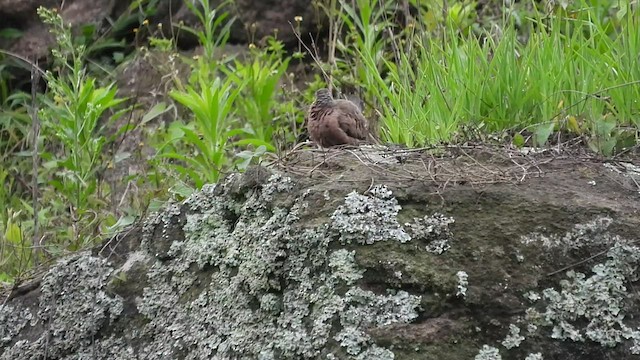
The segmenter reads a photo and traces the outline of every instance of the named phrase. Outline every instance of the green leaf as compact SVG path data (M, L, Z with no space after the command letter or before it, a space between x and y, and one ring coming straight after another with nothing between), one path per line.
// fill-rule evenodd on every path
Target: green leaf
M9 274L5 272L0 272L0 283L9 283L9 284L14 282L14 277Z
M125 56L123 52L118 51L114 51L112 55L113 59L116 64L119 64L123 62Z
M141 126L161 115L168 111L168 110L172 108L172 106L167 107L166 103L162 102L159 102L152 107L143 117L141 121Z
M594 131L597 137L598 136L605 137L610 135L617 125L616 121L612 119L613 120L608 120L604 118L602 118L595 121L595 126Z
M121 216L117 221L116 223L108 227L107 228L108 233L117 233L126 227L134 223L136 219L136 217L135 216L125 215L126 216Z
M599 153L605 156L611 156L616 145L617 141L617 137L612 137L606 140L601 138L596 137L591 139L588 143L591 150L595 152Z
M96 30L96 26L93 24L86 24L80 27L82 28L80 29L83 36L87 38L87 40L90 40L93 36L94 35Z
M183 183L179 183L169 188L169 192L175 195L177 195L183 198L183 199L188 197L195 192L195 189Z
M166 201L161 200L157 199L152 199L149 204L148 209L149 212L157 212L163 209L164 205L165 205Z
M611 138L601 143L600 149L601 149L602 154L606 156L610 156L613 155L613 151L616 145L617 141L617 137L611 137Z
M567 117L567 126L568 130L576 134L581 134L582 130L580 126L576 117L572 115L571 115Z
M243 146L252 145L256 147L264 147L267 151L271 152L275 152L275 147L270 143L261 139L253 138L249 139L244 139L234 142L234 145L239 146Z
M15 246L22 246L23 236L22 231L19 225L14 222L9 218L5 227L4 239Z
M512 141L515 147L516 146L517 148L521 148L524 146L525 142L525 140L522 134L518 133L517 132L514 136Z
M117 152L114 158L114 162L117 163L118 163L131 157L131 153L129 152Z
M59 165L59 161L57 160L53 160L43 163L42 165L44 169L49 170L57 168Z
M184 129L185 125L178 122L173 122L169 127L167 133L168 137L168 141L171 142L178 140L184 137L184 132L183 127Z
M542 124L538 125L534 131L534 145L538 147L544 146L547 142L555 127L555 122L548 122L550 123Z
M10 40L19 38L22 36L23 32L15 28L5 28L1 30L0 31L0 38L8 39Z

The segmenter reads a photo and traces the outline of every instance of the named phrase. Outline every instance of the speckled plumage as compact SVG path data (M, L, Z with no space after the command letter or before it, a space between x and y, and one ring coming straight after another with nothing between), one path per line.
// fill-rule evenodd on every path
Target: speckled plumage
M307 120L307 127L311 140L323 147L330 147L338 145L358 145L368 137L369 131L368 122L357 105L348 100L334 99L328 89L324 88L316 91L314 103L309 108Z

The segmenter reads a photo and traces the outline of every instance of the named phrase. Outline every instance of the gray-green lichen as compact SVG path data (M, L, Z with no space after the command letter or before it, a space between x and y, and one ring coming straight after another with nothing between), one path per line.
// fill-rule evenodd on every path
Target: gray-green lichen
M402 242L410 241L411 237L398 222L397 216L401 208L391 191L382 185L376 185L370 191L371 197L354 192L348 194L343 205L338 207L331 217L331 230L338 234L341 242L346 244L350 243L369 244L379 241L394 240Z
M520 334L521 331L519 327L513 324L509 324L509 332L505 338L501 343L505 348L510 349L517 347L519 347L521 343L525 340L525 337Z
M522 236L520 240L524 245L535 243L540 244L546 248L560 250L564 252L589 246L596 245L611 245L617 242L617 238L609 233L608 230L613 221L610 217L601 216L587 223L575 225L573 230L565 233L561 236L555 234L547 235L542 232L536 232Z
M249 195L244 203L232 205L229 198L220 197L214 200L200 193L197 200L189 199L200 211L186 214L185 241L172 242L170 263L156 263L149 272L149 285L137 309L149 320L147 330L154 339L150 347L168 356L180 350L189 359L207 358L214 355L218 358L303 359L330 355L330 345L341 346L350 358L393 359L393 353L377 346L365 331L369 327L412 321L416 316L420 298L402 291L382 296L359 288L356 284L363 272L355 263L354 252L345 249L329 250L332 230L363 234L372 239L402 240L396 218L397 210L392 197L375 198L369 202L352 193L327 224L306 229L299 221L300 215L308 209L304 194L289 208L270 206L278 195L286 196L293 187L292 180L275 175L259 190ZM363 232L359 224L349 223L357 230L349 229L343 216L353 215L347 210L354 199L364 210L387 216L385 223ZM198 285L191 269L194 264L201 271L210 272L208 282ZM236 215L228 218L227 209L235 209ZM338 331L333 327L337 320L342 325Z
M371 197L351 193L333 214L320 215L307 201L311 190L294 193L295 183L290 178L275 174L260 186L250 186L239 195L236 176L220 184L207 186L183 202L168 204L166 210L149 219L144 226L142 245L115 272L106 260L84 253L62 261L45 276L37 309L18 313L10 305L0 309L0 343L5 347L0 359L22 360L48 357L52 359L126 359L131 358L160 359L309 359L324 358L347 359L394 359L394 352L377 344L367 332L369 328L410 322L416 318L421 299L404 291L389 290L381 294L358 287L365 271L356 264L356 250L341 248L334 240L347 238L364 244L382 240L408 241L409 237L397 222L399 206L389 191L382 187L373 188ZM106 330L115 321L121 321L124 326L134 319L121 317L124 299L105 290L109 284L127 284L127 270L146 268L146 285L133 302L129 298L127 314L135 317L135 325L118 331ZM36 321L46 329L38 339L16 338L23 328L33 326ZM326 216L312 226L300 221L301 216ZM376 220L370 228L363 227L368 220Z
M592 267L592 275L570 270L566 271L566 278L560 281L558 288L547 288L541 291L527 291L522 295L526 300L534 305L526 310L525 318L518 321L526 328L527 336L547 335L553 339L578 342L592 341L605 347L613 347L623 343L628 344L630 354L640 354L640 329L628 324L624 317L629 308L631 293L627 287L639 279L638 270L640 263L640 248L632 242L606 232L613 222L609 217L599 217L590 222L575 225L573 229L561 236L544 234L537 232L520 238L524 244L536 243L551 251L561 250L565 252L589 246L610 246L605 256L609 259ZM504 348L508 350L519 346L527 341L519 326L510 323L508 333L501 343ZM486 344L475 359L485 359L499 357L499 350ZM528 354L527 359L542 359L542 353Z
M487 345L483 345L483 347L479 350L478 354L473 358L476 360L501 360L502 358L497 348Z
M608 260L593 266L591 275L570 270L566 273L567 279L560 281L560 289L548 288L542 291L543 307L541 311L535 308L528 309L527 318L531 323L551 327L551 338L581 342L589 340L610 348L626 341L631 341L630 352L634 354L640 354L640 329L629 326L625 321L625 303L629 297L628 284L638 280L638 266L640 262L640 248L619 240L607 253Z
M462 297L466 297L467 292L469 283L468 282L468 274L464 271L458 271L456 274L457 280L458 282L456 296Z
M402 226L398 221L398 213L402 209L390 190L385 185L376 185L371 188L368 195L363 195L354 191L348 194L345 199L345 203L337 208L331 216L330 231L337 235L341 243L346 244L356 243L361 244L372 244L379 241L397 241L404 243L414 240L425 244L425 250L437 254L441 254L449 249L451 236L450 225L454 223L454 219L438 213L420 218L414 218L412 222L406 223Z
M455 219L439 213L436 213L430 216L425 215L423 218L414 218L413 222L404 224L412 239L426 243L425 249L429 252L436 254L441 254L450 249L450 241L452 237L450 229L450 225L454 223Z
M172 329L156 336L155 349L167 355L177 347L187 352L186 358L201 358L214 354L220 358L315 358L325 351L328 343L334 340L343 345L354 358L374 358L392 358L392 353L375 345L364 331L368 326L410 321L417 316L415 311L420 299L405 292L383 296L364 291L353 285L363 275L354 262L354 253L343 249L328 252L330 237L328 230L334 223L314 228L301 228L298 223L300 212L308 208L303 198L295 202L292 208L267 207L278 193L290 191L292 187L290 179L273 176L260 192L253 193L244 204L233 204L223 198L212 201L199 193L197 201L189 200L201 211L187 215L185 241L173 242L170 253L174 258L171 265L158 264L149 272L151 286L146 291L138 309L152 322L148 325L155 329ZM186 303L187 311L180 306L180 296L188 293L194 281L188 270L192 264L201 269L213 269L210 283L202 289L193 302ZM238 216L232 225L225 216L225 209L235 209ZM344 327L342 331L332 335L333 322L339 319ZM378 237L387 230L382 226L378 231L369 233ZM351 287L343 295L336 289L345 285ZM381 211L373 204L371 211Z
M112 270L105 259L93 257L85 252L60 261L45 274L42 281L37 313L33 315L26 309L21 312L21 316L30 320L28 326L40 326L44 329L38 337L33 339L15 339L19 331L28 325L23 321L17 321L11 314L16 310L11 306L0 307L0 329L4 329L2 343L6 344L15 340L12 346L6 349L0 357L7 360L48 358L55 359L62 358L66 355L91 346L93 339L101 328L111 323L118 318L123 308L122 298L106 291L107 282Z
M531 353L526 356L525 360L542 360L544 359L541 353Z
M0 308L0 325L0 344L5 345L9 343L25 326L27 326L33 317L33 315L28 308L18 309L9 305L5 305Z

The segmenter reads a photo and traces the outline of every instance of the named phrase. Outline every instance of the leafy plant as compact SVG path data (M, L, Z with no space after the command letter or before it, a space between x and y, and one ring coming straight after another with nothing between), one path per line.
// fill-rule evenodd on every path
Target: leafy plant
M273 111L278 91L278 84L286 70L289 60L282 60L283 49L279 42L272 41L269 52L256 53L252 62L248 63L237 60L232 64L216 58L216 50L226 43L233 19L227 21L227 13L219 13L220 7L225 6L227 2L212 10L208 0L200 0L196 3L187 5L203 24L202 31L184 26L180 27L198 38L204 49L203 55L187 61L192 69L188 84L184 84L176 78L176 89L170 92L171 97L189 111L186 121L177 121L170 125L159 153L160 158L170 159L169 165L179 176L182 183L193 183L197 189L208 182L216 182L225 171L234 167L241 170L260 158L266 152L275 150L271 139L278 123ZM234 155L237 148L247 149ZM247 121L241 126L240 119ZM221 75L227 76L222 80Z
M410 0L411 5L417 9L420 21L430 33L435 33L439 27L446 27L444 25L468 35L469 30L473 25L477 19L477 14L476 10L477 4L475 1L469 1L465 0L461 1L425 0Z
M196 29L180 24L180 29L185 31L196 37L203 48L203 55L195 57L195 61L190 63L193 70L193 75L190 79L191 84L197 86L201 78L205 76L212 80L217 76L219 62L216 58L216 50L225 45L230 35L230 30L235 18L228 19L228 12L221 12L220 9L229 4L230 0L224 1L216 8L212 10L210 0L197 0L184 2L189 9L199 20L202 25L202 29ZM181 89L182 84L178 82L176 86Z
M185 91L177 90L170 92L170 96L188 109L193 115L194 122L186 124L178 122L173 124L172 129L171 144L178 142L185 142L191 152L185 153L174 151L161 152L161 156L178 160L180 162L170 164L185 178L193 181L198 189L207 182L216 182L224 169L229 163L228 146L232 137L241 131L231 129L231 123L230 119L234 109L234 101L241 91L241 87L233 87L233 81L229 79L224 81L217 77L211 84L205 78L201 78L198 88L187 84Z
M253 61L246 63L236 59L233 67L225 68L225 74L233 80L235 85L242 88L242 96L237 99L238 116L246 120L241 140L235 143L242 146L251 145L255 147L264 146L268 152L276 151L273 141L274 132L279 128L283 128L287 120L273 113L277 108L279 84L288 67L290 58L283 59L283 48L281 43L271 37L269 48L265 51L253 51Z
M104 168L104 150L108 140L104 130L106 126L113 123L130 109L122 106L125 99L117 98L117 88L114 83L103 87L98 85L95 79L87 75L84 63L86 48L82 45L76 46L71 35L70 27L64 24L61 17L53 11L40 7L38 13L46 24L51 25L51 32L55 35L58 48L51 50L59 70L55 73L48 71L45 75L49 91L39 114L43 124L43 134L48 143L48 151L41 154L46 163L44 168L54 170L48 183L56 190L50 196L59 197L68 206L71 213L71 232L72 248L77 249L87 241L84 236L94 235L95 229L99 229L102 217L99 210L106 205L99 195L105 193L107 186L99 181L99 174Z
M4 219L0 224L0 282L9 282L21 274L32 265L33 261L32 246L31 242L26 238L21 223L22 215L20 211L14 211L11 209L7 209L0 215L0 219ZM0 180L6 180L1 177Z
M0 106L0 150L0 163L7 164L15 153L22 150L25 146L25 141L30 130L31 122L26 104L30 97L25 92L17 92L6 97Z
M593 124L592 136L589 140L588 144L592 151L601 153L606 156L611 156L618 141L618 131L616 131L617 124L615 120L603 117L594 121Z

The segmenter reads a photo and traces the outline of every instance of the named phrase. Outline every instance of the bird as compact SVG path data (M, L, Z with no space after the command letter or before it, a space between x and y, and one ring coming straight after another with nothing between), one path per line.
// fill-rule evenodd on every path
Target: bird
M315 99L309 108L307 115L307 128L310 139L321 147L326 148L341 145L358 145L366 141L369 136L369 124L358 106L350 100L334 99L330 91L326 88L321 88L315 92Z

